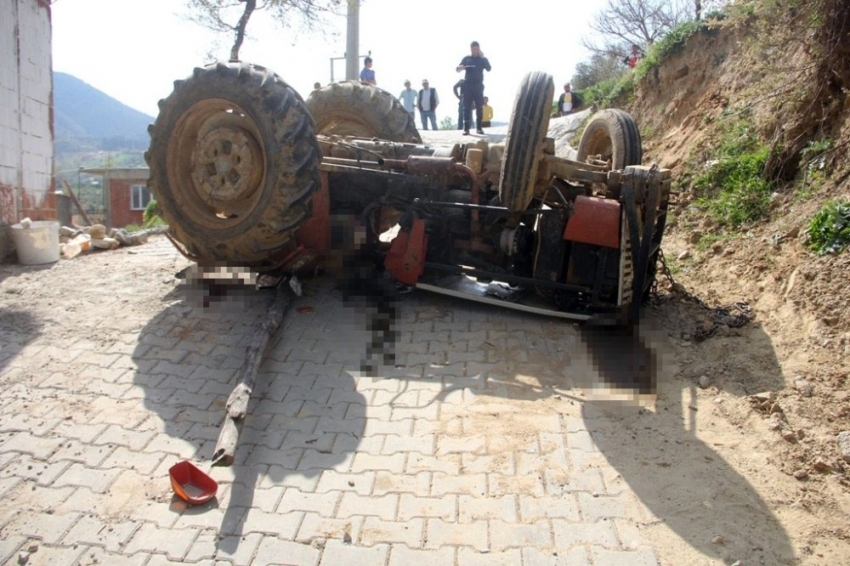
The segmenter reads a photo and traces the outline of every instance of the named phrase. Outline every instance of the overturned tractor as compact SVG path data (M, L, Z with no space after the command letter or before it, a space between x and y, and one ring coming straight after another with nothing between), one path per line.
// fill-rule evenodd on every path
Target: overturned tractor
M617 109L598 112L585 127L575 161L554 156L554 141L546 137L554 88L551 76L538 72L529 73L519 86L505 143L489 143L481 139L442 147L423 146L412 120L392 95L372 86L352 82L334 83L310 94L306 101L270 70L244 63L220 63L197 69L160 103L160 113L150 131L152 144L146 156L150 169L149 185L175 244L197 263L247 268L261 273L311 273L333 254L355 249L373 254L398 284L521 310L584 321L620 323L634 319L654 280L670 195L670 171L643 165L639 130L631 116Z

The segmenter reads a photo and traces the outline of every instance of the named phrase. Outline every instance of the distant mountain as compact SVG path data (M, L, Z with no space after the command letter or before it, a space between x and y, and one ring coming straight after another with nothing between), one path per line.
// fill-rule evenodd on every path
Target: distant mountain
M55 145L57 154L84 150L93 151L101 150L112 151L145 149L149 143L147 128L154 118L131 108L75 77L66 73L54 72L54 125Z

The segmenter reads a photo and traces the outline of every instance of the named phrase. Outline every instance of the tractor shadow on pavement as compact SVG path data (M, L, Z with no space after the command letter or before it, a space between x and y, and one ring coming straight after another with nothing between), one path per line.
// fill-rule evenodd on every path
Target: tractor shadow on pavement
M420 443L423 436L404 432L396 420L427 425L421 434L435 437L436 461L416 460L416 465L460 466L462 456L452 446L468 446L474 462L483 448L494 466L508 462L569 480L585 471L581 466L612 468L621 479L606 482L606 496L631 489L645 509L640 529L674 531L673 545L685 545L713 559L788 563L795 557L788 535L756 489L695 432L694 420L703 413L690 410L682 398L693 392L691 383L681 380L661 334L642 324L639 332L578 328L567 322L419 292L402 296L393 328L383 333L395 343L386 345L396 365L380 364L376 377L362 372L368 353L378 346L362 308L351 308L327 278L305 285L305 296L295 301L274 337L262 365L232 467L211 469L220 485L217 499L191 508L174 498L171 505L179 525L203 529L193 550L192 559L226 559L237 556L260 534L273 534L309 553L330 540L357 543L363 530L362 512L333 513L357 498L372 495L380 473L390 482L394 474L374 471L360 465L357 454L385 454L382 438L391 431L401 451L411 450L407 466L414 462L414 450L405 443ZM158 415L175 459L192 459L208 470L229 396L251 340L272 298L255 291L235 292L204 308L178 288L163 300L169 303L141 332L133 359L137 367L135 383L145 390L144 406ZM592 453L569 468L541 453L541 438L564 437L568 450L571 436L564 423L577 423L593 444ZM654 412L639 404L610 400L627 391L633 399L635 390L656 398ZM505 471L506 488L524 497L519 479ZM724 544L711 542L720 535Z
M706 431L699 428L700 420L711 421L713 408L710 403L697 403L696 379L678 376L684 361L675 360L667 334L652 317L645 317L639 326L625 330L582 329L582 339L587 346L586 357L576 356L576 365L588 367L578 374L591 376L591 391L581 411L584 424L594 444L606 461L615 468L619 476L608 489L616 493L624 482L646 508L642 528L662 537L671 531L684 543L703 556L730 563L740 560L744 563L795 564L795 553L788 534L763 497L712 445L734 445L744 439L745 431L736 431L739 437L706 439ZM766 335L759 329L752 328L748 337L724 342L725 355L733 367L737 358L752 347L753 339L763 345L762 355L771 358L775 383L760 383L754 387L770 389L782 388L781 369ZM647 392L657 390L655 402L642 405L613 400L627 391ZM672 550L681 542L674 540L667 550L684 562L695 556ZM734 396L746 395L739 387L729 388Z
M270 291L257 291L249 287L218 290L215 296L187 293L183 284L163 299L168 305L142 329L133 358L137 368L134 382L144 389L144 406L160 417L160 426L169 439L169 463L189 459L220 483L216 497L203 505L189 506L174 495L169 509L178 515L177 524L201 529L199 558L234 558L249 533L267 533L308 545L319 539L355 537L357 525L331 518L341 490L367 494L370 488L363 479L348 473L365 428L366 397L356 390L353 372L358 366L363 343L351 341L344 329L347 312L336 297L320 294L296 299L273 337L257 376L257 384L238 441L232 467L210 467L227 401L245 359L245 354L273 298Z

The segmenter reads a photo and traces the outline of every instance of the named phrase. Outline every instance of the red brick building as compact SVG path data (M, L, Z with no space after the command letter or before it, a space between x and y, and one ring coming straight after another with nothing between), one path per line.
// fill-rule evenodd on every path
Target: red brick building
M149 168L86 168L79 170L83 173L102 176L102 185L105 197L106 223L109 227L122 228L132 224L142 225L144 209L152 198L147 187L147 181L149 174Z

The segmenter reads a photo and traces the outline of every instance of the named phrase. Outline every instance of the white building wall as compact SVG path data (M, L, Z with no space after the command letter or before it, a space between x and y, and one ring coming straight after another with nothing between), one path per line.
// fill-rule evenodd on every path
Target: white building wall
M19 134L18 113L19 102L18 89L17 37L18 33L18 0L0 0L0 224L7 223L16 213L15 189L20 181L18 175L20 168L21 138Z
M55 206L51 197L53 158L51 22L49 2L45 0L0 0L0 260L10 251L7 226L28 215L34 219L55 218Z

